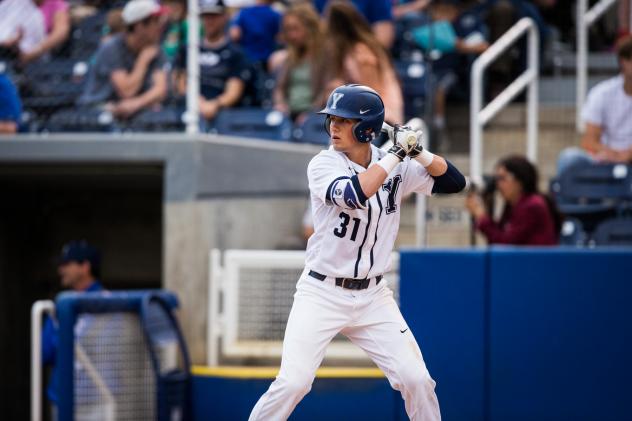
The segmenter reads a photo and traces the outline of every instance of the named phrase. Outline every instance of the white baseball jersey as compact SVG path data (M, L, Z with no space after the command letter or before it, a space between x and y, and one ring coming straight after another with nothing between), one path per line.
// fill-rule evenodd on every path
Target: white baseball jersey
M328 276L362 279L381 275L390 269L390 257L399 228L402 197L413 192L419 192L430 196L435 181L418 161L407 158L390 172L380 190L362 205L356 194L359 186L354 187L352 177L365 171L365 168L349 160L344 153L336 151L331 147L313 158L308 167L308 177L315 233L308 240L306 259L306 268ZM382 158L387 152L371 145L372 156L371 165Z

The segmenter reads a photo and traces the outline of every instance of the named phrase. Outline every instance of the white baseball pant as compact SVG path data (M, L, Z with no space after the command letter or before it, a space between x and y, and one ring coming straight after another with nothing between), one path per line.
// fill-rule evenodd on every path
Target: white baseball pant
M335 279L328 277L323 281L310 277L305 269L298 283L293 304L286 327L280 372L265 394L260 398L250 414L250 421L262 420L269 421L286 420L303 397L310 391L316 372L324 357L326 348L336 334L340 332L365 351L386 376L394 389L400 391L405 401L406 412L412 421L440 420L439 404L434 390L435 384L426 367L419 347L394 300L392 291L386 287L386 281L382 280L377 286L374 279L367 290L350 290L335 286Z

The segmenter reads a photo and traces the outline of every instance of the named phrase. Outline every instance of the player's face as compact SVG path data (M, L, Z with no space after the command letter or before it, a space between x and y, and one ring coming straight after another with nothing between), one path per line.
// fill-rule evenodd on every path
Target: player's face
M88 269L87 268L88 264L86 262L82 263L72 261L59 265L58 270L59 275L61 279L61 283L64 288L72 288L76 285L80 283L85 276Z
M496 185L500 193L505 200L511 203L515 203L519 199L522 194L522 187L520 183L513 174L508 171L503 167L501 166L497 168L495 177L496 179Z
M330 133L331 143L336 151L345 152L350 150L360 144L355 139L353 135L353 126L357 121L353 119L349 119L335 116L330 116Z

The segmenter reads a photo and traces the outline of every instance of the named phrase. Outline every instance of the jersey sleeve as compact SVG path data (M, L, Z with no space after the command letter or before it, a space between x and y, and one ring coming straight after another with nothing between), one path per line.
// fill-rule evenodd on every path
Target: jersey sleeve
M361 190L357 175L350 175L348 168L344 167L335 155L327 153L321 153L312 159L308 167L308 178L310 191L328 206L336 206L341 208L350 210L359 209L365 209L367 198Z
M404 162L406 166L403 172L403 180L402 189L404 195L406 195L414 192L421 193L428 196L432 195L432 189L434 184L434 180L423 166L415 160L407 159Z

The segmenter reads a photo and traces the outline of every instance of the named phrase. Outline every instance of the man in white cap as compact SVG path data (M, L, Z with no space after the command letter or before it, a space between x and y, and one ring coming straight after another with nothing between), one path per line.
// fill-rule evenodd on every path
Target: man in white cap
M153 0L131 0L125 6L122 12L122 18L126 25L126 31L115 36L99 48L92 66L86 87L79 101L79 105L107 106L117 118L126 119L140 111L163 101L167 94L167 60L160 47L160 40L163 24L162 16L166 10Z

